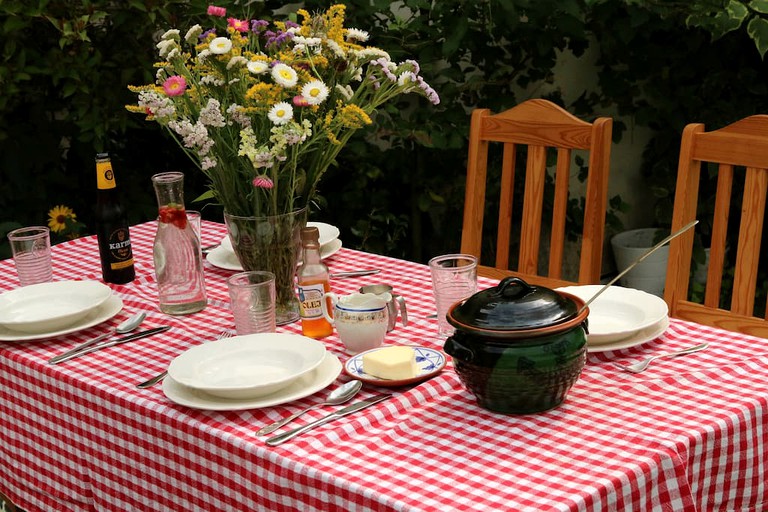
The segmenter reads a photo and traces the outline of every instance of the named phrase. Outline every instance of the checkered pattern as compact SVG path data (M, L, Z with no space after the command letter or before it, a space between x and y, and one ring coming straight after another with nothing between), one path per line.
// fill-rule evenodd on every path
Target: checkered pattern
M112 288L124 301L124 310L104 325L49 340L0 343L0 490L26 510L299 510L517 510L763 510L768 508L768 341L676 320L661 338L627 350L589 355L587 366L562 407L545 413L523 416L505 416L481 409L460 382L450 363L439 376L415 386L396 390L393 398L271 449L251 433L261 426L323 399L325 391L283 406L225 413L189 409L169 402L159 386L140 391L134 385L163 370L171 359L189 347L233 327L224 279L232 273L205 264L209 306L200 313L182 317L165 316L158 310L151 255L154 222L131 228L137 272L136 282ZM407 300L411 324L387 334L386 344L405 343L441 348L436 331L430 276L425 265L344 249L326 261L333 272L375 267L383 269L380 275L332 281L334 292L350 293L365 283L388 282ZM171 324L167 333L107 349L52 367L47 359L113 326L139 309L149 313L144 327ZM101 279L95 239L83 238L53 247L54 279ZM610 361L632 361L664 350L684 348L707 340L707 351L657 362L641 375L619 372ZM12 260L0 261L0 292L19 286ZM221 224L203 222L203 245L217 242L226 232ZM345 360L341 344L335 335L323 340L329 350ZM326 415L328 407L309 412L300 422ZM360 398L382 391L366 385ZM298 323L278 330L300 333ZM481 279L481 289L495 283Z

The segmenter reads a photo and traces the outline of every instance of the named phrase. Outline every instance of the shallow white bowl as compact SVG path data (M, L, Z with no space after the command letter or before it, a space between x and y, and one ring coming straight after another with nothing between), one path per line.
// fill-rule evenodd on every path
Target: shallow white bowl
M332 241L340 236L340 230L335 226L326 223L318 222L307 222L306 227L317 227L319 231L319 243L321 246L326 244Z
M589 305L590 312L588 318L588 345L595 345L611 343L630 337L641 330L658 323L668 315L668 306L661 298L643 291L619 286L611 286ZM584 285L558 288L558 290L573 294L582 299L588 300L601 289L603 285Z
M14 331L33 334L42 334L62 329L79 321L110 298L112 289L98 281L58 281L31 285L15 289L0 295L0 325Z
M175 358L168 367L168 373L174 381L186 386L204 391L211 395L225 398L244 399L267 395L286 387L303 375L315 369L322 361L326 353L325 345L314 339L298 335L282 333L263 333L233 337L194 346Z

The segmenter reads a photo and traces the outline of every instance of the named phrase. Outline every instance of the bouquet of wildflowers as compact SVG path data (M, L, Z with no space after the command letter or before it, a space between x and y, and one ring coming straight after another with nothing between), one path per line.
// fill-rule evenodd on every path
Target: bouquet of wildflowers
M197 24L183 34L178 30L168 30L157 45L162 62L157 63L156 84L130 88L138 95L138 103L127 108L165 126L209 179L210 190L204 195L220 202L229 215L264 216L286 214L306 206L313 197L320 179L354 131L372 123L371 115L383 104L405 93L421 94L434 104L440 103L436 92L420 77L418 64L411 60L395 64L384 50L362 45L369 39L365 31L344 27L344 5L334 5L324 13L314 15L299 9L296 19L300 22L228 19L223 8L210 6L207 13L227 27L205 30Z

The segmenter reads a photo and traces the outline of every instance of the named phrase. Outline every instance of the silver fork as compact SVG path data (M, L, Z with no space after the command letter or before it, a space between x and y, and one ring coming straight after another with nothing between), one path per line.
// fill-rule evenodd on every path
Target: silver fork
M166 370L144 382L137 384L137 388L144 389L152 386L164 379L167 374L167 370ZM224 331L216 337L216 340L227 338L233 335L228 331Z
M623 370L632 373L641 373L649 366L651 362L659 358L668 357L674 357L699 351L707 348L709 343L703 343L698 345L674 352L668 352L655 355L647 358L637 363L629 365L622 365L613 361L614 365Z

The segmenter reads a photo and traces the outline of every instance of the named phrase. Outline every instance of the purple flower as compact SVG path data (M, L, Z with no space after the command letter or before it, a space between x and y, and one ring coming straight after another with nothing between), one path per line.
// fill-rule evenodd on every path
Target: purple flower
M213 28L202 33L199 37L200 40L204 40L209 35L216 35L216 30Z
M252 20L251 23L251 28L252 32L257 33L259 33L264 29L269 26L269 22L265 20Z

